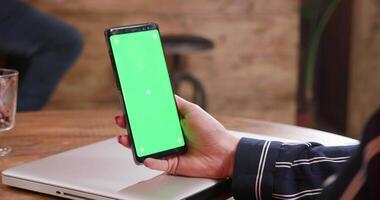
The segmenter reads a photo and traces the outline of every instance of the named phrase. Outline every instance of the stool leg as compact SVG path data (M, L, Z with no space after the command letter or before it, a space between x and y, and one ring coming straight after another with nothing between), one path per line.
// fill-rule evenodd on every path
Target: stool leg
M173 65L171 73L171 84L172 82L173 91L176 93L178 93L180 81L180 63L180 55L176 54L174 54L173 57Z
M174 93L179 93L179 90L181 82L186 82L190 83L193 89L193 97L192 101L197 104L205 110L207 109L207 102L206 93L203 86L202 86L201 82L191 75L187 73L180 72L181 56L178 54L174 54L173 57L173 65L171 75L171 81Z
M195 77L191 75L186 73L187 74L178 74L178 84L181 84L182 82L186 82L190 83L193 89L193 102L197 104L205 110L207 109L207 99L205 90L203 86L200 81L195 78Z

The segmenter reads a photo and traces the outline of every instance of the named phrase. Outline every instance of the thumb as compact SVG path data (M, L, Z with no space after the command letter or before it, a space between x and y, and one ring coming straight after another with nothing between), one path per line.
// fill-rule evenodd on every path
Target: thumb
M178 166L179 164L179 157L177 156L166 159L161 159L163 160L158 159L148 158L144 160L144 165L149 168L155 170L164 171L172 175L176 175Z
M162 160L151 158L146 158L144 161L144 165L149 168L155 170L163 171L167 171L169 167L168 166L168 161L166 160Z

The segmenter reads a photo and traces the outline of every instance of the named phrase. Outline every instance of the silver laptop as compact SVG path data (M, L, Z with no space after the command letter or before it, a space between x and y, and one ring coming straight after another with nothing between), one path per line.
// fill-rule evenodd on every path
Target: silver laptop
M164 199L168 200L173 199L202 199L209 198L225 189L228 185L227 180L219 180L173 176L167 175L159 171L151 170L143 166L139 166L135 165L130 150L119 145L114 137L107 140L75 149L17 166L6 170L2 172L2 184L56 196L77 200L86 200L99 199L103 200L116 199ZM240 137L252 137L260 139L279 140L286 142L296 142L296 141L273 137L240 132L233 131L234 134ZM357 140L347 139L343 140L348 144L356 144Z

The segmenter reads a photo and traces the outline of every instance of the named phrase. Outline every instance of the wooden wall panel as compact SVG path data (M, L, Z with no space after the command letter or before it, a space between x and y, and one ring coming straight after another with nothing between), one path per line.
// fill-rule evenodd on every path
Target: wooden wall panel
M159 23L163 34L183 33L204 36L215 42L215 48L211 51L195 53L187 56L188 70L201 80L205 86L209 101L209 111L215 113L249 117L290 123L294 122L295 104L295 94L297 70L298 35L299 21L297 0L223 0L219 1L205 0L184 1L174 0L163 0L151 1L131 0L127 1L117 0L102 1L84 0L67 0L61 5L57 5L50 1L36 0L32 3L38 8L72 24L78 28L84 36L86 43L81 57L75 66L68 74L60 85L47 108L51 109L94 108L105 107L118 107L111 70L102 32L105 27L150 21L154 21Z
M354 137L359 137L365 125L371 116L378 109L380 109L380 51L380 0L354 0L354 9L352 47L352 54L350 77L349 106L348 127L347 126L349 134Z

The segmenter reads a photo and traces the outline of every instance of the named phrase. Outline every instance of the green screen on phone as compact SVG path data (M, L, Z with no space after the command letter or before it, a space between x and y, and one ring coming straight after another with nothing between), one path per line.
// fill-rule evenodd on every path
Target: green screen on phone
M184 146L185 143L171 85L158 30L150 30L137 32L119 34L110 36L110 42L115 61L116 69L127 114L137 156L142 157L180 147Z

